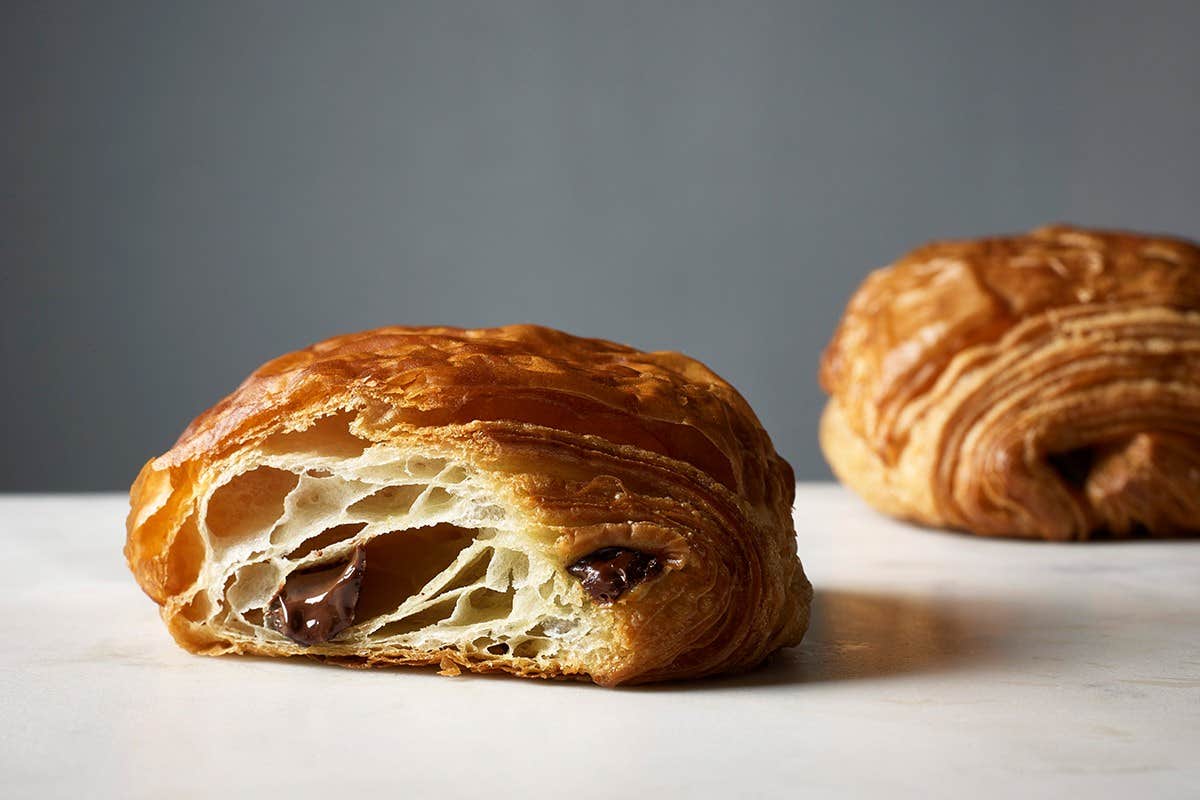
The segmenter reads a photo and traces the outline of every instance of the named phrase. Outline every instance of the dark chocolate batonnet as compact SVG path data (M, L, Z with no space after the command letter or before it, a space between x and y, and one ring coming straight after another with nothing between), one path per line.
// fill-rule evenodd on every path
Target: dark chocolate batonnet
M366 550L359 546L348 561L292 573L269 604L265 619L267 625L303 647L328 641L354 624L356 607L366 568ZM584 556L567 567L568 571L581 581L582 586L595 601L606 604L614 602L631 589L661 573L662 563L651 554L623 547L606 547Z
M584 556L567 567L568 571L581 581L583 587L595 601L605 604L612 603L635 586L658 575L662 569L662 563L651 554L623 547L605 547Z
M265 619L267 625L303 647L328 641L355 623L355 611L366 567L366 551L359 546L348 561L292 573L269 604Z

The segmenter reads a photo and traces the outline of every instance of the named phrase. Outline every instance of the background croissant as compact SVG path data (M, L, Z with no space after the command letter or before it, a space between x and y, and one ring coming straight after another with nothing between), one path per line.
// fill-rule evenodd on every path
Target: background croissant
M918 522L976 533L1061 540L1194 534L1200 531L1200 250L1189 241L1052 226L1022 236L929 244L867 278L853 297L822 361L821 383L830 396L821 424L821 445L836 475L879 510Z

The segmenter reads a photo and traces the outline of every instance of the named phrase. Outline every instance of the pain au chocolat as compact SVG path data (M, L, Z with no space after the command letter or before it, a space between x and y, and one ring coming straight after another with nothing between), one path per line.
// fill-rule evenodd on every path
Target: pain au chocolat
M444 671L503 671L523 676L585 678L606 685L687 678L747 669L778 648L799 643L807 623L811 590L797 556L792 519L793 476L743 397L705 366L676 352L650 352L531 325L482 330L395 327L338 337L273 360L255 371L237 390L193 422L170 451L145 465L132 488L125 556L180 646L202 654L306 655L345 665L440 665Z
M821 424L821 445L837 476L879 510L918 522L986 535L1068 540L1108 537L1193 535L1200 531L1200 248L1178 239L1051 226L1020 236L929 244L869 276L854 295L822 362L821 381L830 396Z

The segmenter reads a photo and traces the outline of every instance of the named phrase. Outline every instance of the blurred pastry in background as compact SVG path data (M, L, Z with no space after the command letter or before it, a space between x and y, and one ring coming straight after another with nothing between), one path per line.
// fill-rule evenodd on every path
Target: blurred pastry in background
M880 511L916 522L984 535L1063 540L1194 535L1200 532L1200 248L1187 240L1058 226L1043 227L1025 235L930 243L870 275L854 294L822 359L820 379L830 397L821 421L820 444L837 477Z

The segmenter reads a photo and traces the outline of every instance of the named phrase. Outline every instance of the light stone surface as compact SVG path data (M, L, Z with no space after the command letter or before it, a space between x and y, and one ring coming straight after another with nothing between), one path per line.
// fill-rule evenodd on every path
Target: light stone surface
M173 645L121 558L125 498L111 495L0 496L0 556L8 582L0 597L0 797L194 797L288 792L288 798L483 796L556 798L781 796L1196 798L1200 789L1200 542L1058 545L980 540L912 528L878 517L837 486L801 485L797 501L800 553L816 589L813 626L804 644L745 676L672 686L617 690L493 677L443 678L428 670L352 671L292 660L192 657Z

